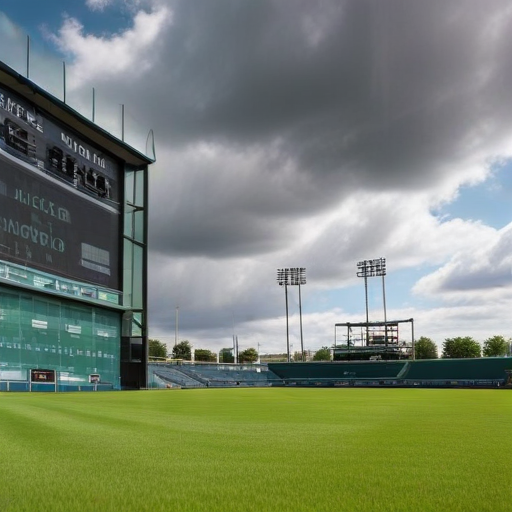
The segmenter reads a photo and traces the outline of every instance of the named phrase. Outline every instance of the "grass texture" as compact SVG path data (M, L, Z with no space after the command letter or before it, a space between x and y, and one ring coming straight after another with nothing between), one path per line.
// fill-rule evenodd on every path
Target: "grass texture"
M0 512L110 512L209 511L213 512L388 511L508 512L512 507L512 392L504 390L355 389L322 389L267 388L261 389L218 389L46 394L0 393Z

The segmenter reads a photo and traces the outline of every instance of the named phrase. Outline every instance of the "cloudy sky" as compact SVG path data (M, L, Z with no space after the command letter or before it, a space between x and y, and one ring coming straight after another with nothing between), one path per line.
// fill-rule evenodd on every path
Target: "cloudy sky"
M90 96L92 86L105 103L105 123L111 121L107 107L117 109L122 102L134 123L155 129L157 162L151 166L150 261L150 336L174 345L176 309L179 305L179 339L188 339L197 348L219 349L230 345L235 332L242 348L259 347L262 353L286 351L285 295L276 282L277 268L307 267L307 284L301 288L305 348L313 350L333 343L335 323L365 321L364 282L355 276L360 259L387 258L386 295L388 320L414 318L416 336L429 336L440 345L446 337L469 335L480 341L494 334L512 335L512 5L509 0L90 0L30 2L2 0L0 10L23 30L16 32L5 18L0 19L4 34L29 33L33 42L67 63L68 96L79 102ZM369 281L369 320L383 320L382 281L378 277ZM300 349L298 289L289 288L291 350Z

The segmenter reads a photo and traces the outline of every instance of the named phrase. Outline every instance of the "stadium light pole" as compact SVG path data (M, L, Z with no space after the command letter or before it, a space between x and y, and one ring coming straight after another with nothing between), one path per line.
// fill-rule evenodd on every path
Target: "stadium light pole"
M306 274L305 276L306 268L295 268L296 274L296 281L298 282L299 298L299 306L300 326L301 348L301 360L303 363L305 359L304 354L303 332L302 313L301 290L301 285L306 283Z
M306 270L304 267L296 268L286 268L277 270L277 281L280 286L284 286L285 290L286 316L287 355L287 362L290 362L289 322L288 297L287 287L290 285L299 285L299 303L300 323L301 345L301 358L304 362L303 334L302 325L301 287L301 285L306 284Z
M175 311L175 347L176 347L178 343L179 327L179 306L176 306Z
M368 286L367 281L368 277L382 276L383 298L384 315L385 335L385 343L387 346L387 319L384 276L386 275L386 262L385 258L377 258L379 259L368 260L364 260L357 263L358 272L357 273L357 277L364 277L365 291L366 319L366 344L368 347L369 339L369 329L368 322L369 324L368 303Z
M286 316L286 329L287 351L287 362L290 362L290 357L289 334L289 328L288 305L288 296L287 289L289 282L289 269L277 269L277 281L280 286L284 286L285 292Z

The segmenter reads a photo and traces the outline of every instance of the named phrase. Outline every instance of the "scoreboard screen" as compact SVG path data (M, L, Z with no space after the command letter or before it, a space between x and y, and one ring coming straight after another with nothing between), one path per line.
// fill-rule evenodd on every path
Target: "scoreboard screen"
M32 169L26 164L17 162L12 156L0 153L0 259L41 270L56 275L97 284L113 289L119 289L118 266L118 237L121 214L107 205L98 204L92 199Z
M116 290L120 290L119 266L121 174L119 162L82 138L76 133L26 101L6 90L0 88L0 259L66 278L85 282Z
M30 374L30 378L31 382L40 383L55 383L56 379L56 374L55 370L31 369Z

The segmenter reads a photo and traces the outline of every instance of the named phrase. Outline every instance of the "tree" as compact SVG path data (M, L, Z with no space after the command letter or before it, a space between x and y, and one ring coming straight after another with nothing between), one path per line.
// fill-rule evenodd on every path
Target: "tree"
M446 338L443 347L443 351L442 358L476 358L481 356L481 348L479 343L475 341L472 337L468 336L464 337Z
M191 360L191 346L188 340L184 340L176 344L173 348L172 354L174 359L181 359L189 361Z
M167 358L167 346L163 343L158 340L154 339L149 339L148 355L150 357Z
M292 360L295 362L302 362L302 354L300 351L296 351L293 353Z
M252 363L256 362L258 359L258 352L253 348L248 348L248 349L238 353L238 362L241 363L247 362Z
M496 335L489 338L484 341L483 350L483 355L486 357L493 357L504 356L508 353L509 347L509 343L502 335Z
M330 361L331 359L331 350L327 347L324 346L316 352L313 358L313 361Z
M434 341L427 337L421 337L415 341L415 359L438 359L437 346Z
M197 349L196 348L194 357L195 361L212 362L216 362L217 360L216 354L211 351L207 349Z
M222 348L219 354L219 362L224 363L234 363L233 349L231 348Z

